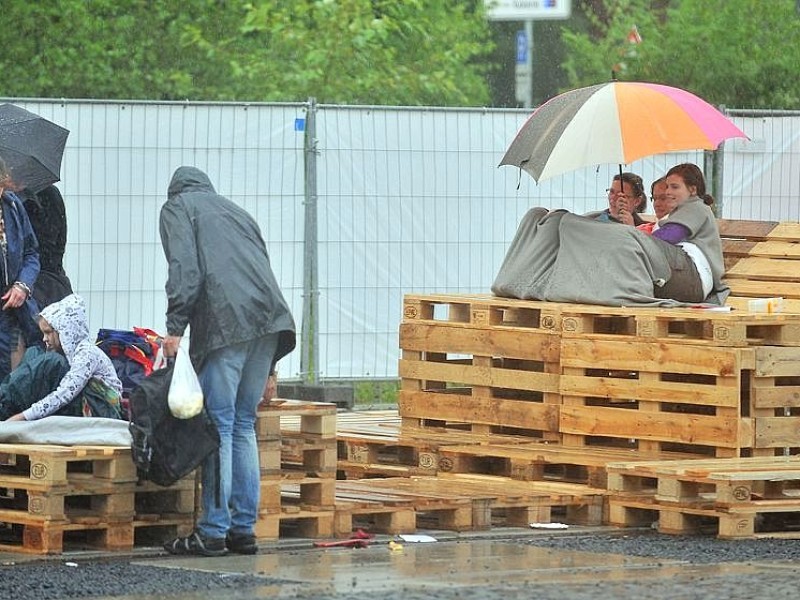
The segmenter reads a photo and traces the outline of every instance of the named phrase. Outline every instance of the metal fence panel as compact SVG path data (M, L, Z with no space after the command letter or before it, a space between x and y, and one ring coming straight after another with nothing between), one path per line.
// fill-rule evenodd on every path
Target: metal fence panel
M726 142L725 152L724 213L728 218L765 220L800 221L800 111L752 111L730 110L730 117L750 137L750 141L740 140Z
M564 208L579 213L606 207L605 191L618 168L616 164L584 169L540 183L511 167L497 168L504 151L529 114L523 110L321 106L316 107L318 220L319 304L318 322L319 364L314 365L322 379L397 376L397 334L403 294L413 292L487 293L521 217L529 207ZM261 225L278 278L300 328L303 302L304 135L296 120L304 118L308 104L149 103L37 100L16 100L17 104L71 129L63 164L61 189L67 205L70 232L65 265L77 291L88 298L91 328L144 326L163 331L165 265L158 235L158 214L172 171L184 163L207 171L219 192L248 209ZM796 220L800 218L800 163L797 159L800 113L762 113L729 111L733 119L752 139L725 143L721 198L724 217ZM624 167L650 182L678 162L705 163L702 151L653 156ZM282 378L300 375L300 352L295 352L280 365Z
M91 332L103 327L127 329L140 325L164 333L166 262L159 242L158 217L172 173L181 165L194 165L207 173L218 192L246 208L257 219L266 240L275 273L298 321L302 306L303 158L303 133L295 130L295 119L304 117L305 105L268 105L98 102L31 100L14 102L71 130L62 165L62 181L58 185L64 197L68 216L68 242L64 265L76 291L87 299ZM287 374L299 371L299 355L293 354L280 366Z

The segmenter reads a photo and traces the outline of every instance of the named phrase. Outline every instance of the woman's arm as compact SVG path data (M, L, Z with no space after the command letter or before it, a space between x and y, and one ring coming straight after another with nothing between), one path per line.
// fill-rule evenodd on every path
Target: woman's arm
M98 365L97 357L90 352L83 350L78 350L73 357L69 370L64 376L55 390L21 413L25 420L36 420L51 415L76 398L83 390L97 369Z
M667 222L660 226L657 230L652 233L653 237L657 238L674 245L687 240L689 237L691 232L687 227L681 224L672 222Z

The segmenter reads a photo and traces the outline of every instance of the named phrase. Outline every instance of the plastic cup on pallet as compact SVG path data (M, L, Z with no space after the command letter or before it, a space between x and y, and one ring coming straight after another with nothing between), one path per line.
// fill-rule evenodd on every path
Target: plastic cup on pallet
M783 297L774 297L772 298L761 298L748 301L748 308L749 312L754 312L767 313L769 314L782 312L783 308Z

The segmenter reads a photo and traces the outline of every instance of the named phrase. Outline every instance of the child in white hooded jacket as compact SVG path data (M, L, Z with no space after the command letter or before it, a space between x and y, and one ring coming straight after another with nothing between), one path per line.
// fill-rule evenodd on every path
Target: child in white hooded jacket
M39 328L42 332L47 351L36 348L29 349L22 362L0 385L0 420L35 420L54 414L73 416L95 416L121 418L120 407L122 385L110 359L89 337L85 303L78 294L71 294L62 300L45 308L38 317Z

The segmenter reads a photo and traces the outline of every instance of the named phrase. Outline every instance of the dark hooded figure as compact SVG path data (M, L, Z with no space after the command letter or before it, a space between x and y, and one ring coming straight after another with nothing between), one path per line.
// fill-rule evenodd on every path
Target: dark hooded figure
M40 272L33 290L33 296L41 308L58 301L72 293L71 283L63 268L63 260L67 239L67 221L64 201L57 187L51 185L35 194L29 190L23 190L20 195L39 244Z
M203 464L203 512L194 533L166 542L165 549L174 554L222 555L228 551L250 555L257 551L254 529L259 508L260 476L258 449L254 429L258 405L269 374L274 371L275 363L295 347L295 328L294 321L271 268L269 256L258 224L244 209L217 193L206 174L194 167L180 167L175 171L168 189L168 198L160 212L160 235L168 265L166 335L163 344L165 356L174 356L188 325L190 329L190 355L203 389L206 410L220 433L219 471L211 466L217 463L214 453Z

